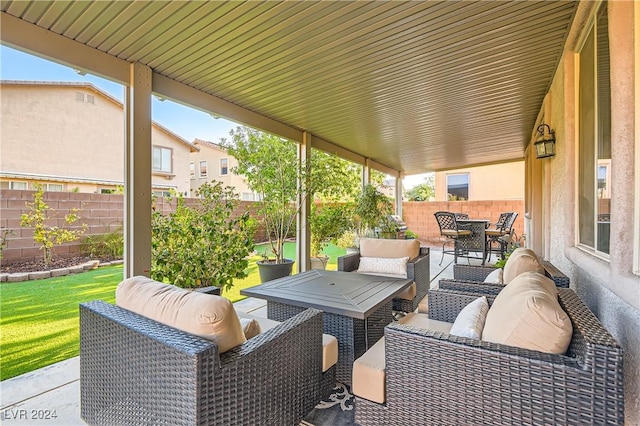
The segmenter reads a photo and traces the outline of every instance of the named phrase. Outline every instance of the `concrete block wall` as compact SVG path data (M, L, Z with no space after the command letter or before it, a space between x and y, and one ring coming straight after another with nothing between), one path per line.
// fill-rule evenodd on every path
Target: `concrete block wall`
M403 202L403 218L409 229L417 234L419 240L428 245L437 245L441 241L439 229L433 213L441 210L466 213L472 218L488 219L495 223L501 212L516 211L519 215L514 225L518 236L522 236L524 232L524 200L513 200L492 201L418 202ZM59 192L44 192L45 202L57 212L55 222L59 226L67 226L63 217L73 208L79 209L79 219L76 225L87 224L87 230L84 235L102 234L114 230L123 223L124 204L123 195ZM34 242L32 229L20 227L20 215L27 212L26 203L32 201L34 191L0 189L0 228L12 230L13 234L9 236L7 245L3 251L2 264L40 259L43 253ZM53 248L55 256L71 256L79 254L83 236L80 240ZM252 216L258 218L256 202L240 201L237 215L249 211ZM163 198L157 198L155 208L164 213L170 213L175 207L175 200L169 201ZM264 228L260 227L256 232L255 241L266 241ZM186 199L187 205L196 205L198 199Z
M55 217L48 224L63 227L68 227L63 217L74 208L79 209L78 213L79 219L72 228L80 228L83 224L87 224L87 229L82 237L77 241L54 247L54 256L67 257L78 255L84 238L89 235L102 234L112 231L123 224L124 210L124 200L122 194L103 194L60 192L44 192L44 201L55 212ZM12 232L8 237L8 244L3 250L0 262L5 265L14 262L32 261L41 259L43 254L39 247L33 240L33 230L29 228L21 228L20 223L22 214L29 211L25 204L33 201L34 191L0 189L0 229L8 229ZM175 200L170 202L161 197L156 200L156 208L167 214L175 209ZM256 218L256 204L252 202L240 201L237 215L243 214L247 210ZM265 233L263 228L258 228L255 237L255 241L265 241ZM197 205L198 199L186 199L187 205Z
M409 230L417 234L420 241L428 245L435 245L442 244L439 227L433 213L440 211L448 211L468 214L471 219L488 219L494 224L502 212L516 211L518 215L514 227L516 233L520 238L524 233L524 200L487 200L485 201L460 201L426 202L403 202L403 218Z

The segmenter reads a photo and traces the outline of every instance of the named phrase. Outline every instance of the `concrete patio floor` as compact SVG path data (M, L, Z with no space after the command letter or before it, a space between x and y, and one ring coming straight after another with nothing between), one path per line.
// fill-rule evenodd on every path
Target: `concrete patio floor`
M0 382L0 422L4 425L85 425L80 416L79 356L60 362L23 375ZM442 267L438 265L441 258L441 251L432 248L430 257L431 277L431 287L435 286L440 278L453 278L453 255L445 255ZM255 298L250 298L234 303L237 310L260 316L266 316L266 301ZM471 264L480 264L480 259L472 259ZM465 262L464 258L458 262ZM490 260L495 261L495 257Z

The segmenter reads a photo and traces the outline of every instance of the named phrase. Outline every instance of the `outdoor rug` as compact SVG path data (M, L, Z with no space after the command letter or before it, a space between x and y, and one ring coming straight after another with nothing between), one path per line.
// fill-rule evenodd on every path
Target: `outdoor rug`
M338 382L332 393L328 398L321 401L303 420L299 426L355 426L355 398L350 392L349 387Z

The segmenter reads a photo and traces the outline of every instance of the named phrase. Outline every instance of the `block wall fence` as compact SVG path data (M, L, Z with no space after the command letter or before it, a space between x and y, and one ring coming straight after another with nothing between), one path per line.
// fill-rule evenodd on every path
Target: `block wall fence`
M519 215L514 226L518 235L524 235L524 200L492 201L421 202L403 202L403 218L409 229L417 234L420 241L427 245L437 246L441 240L438 226L433 214L439 210L467 213L472 218L490 219L494 223L501 212L516 211ZM85 236L110 232L122 225L124 206L123 194L101 194L58 192L45 192L44 200L56 214L49 224L65 227L64 215L74 208L79 209L78 214L80 218L75 224L79 227L83 224L87 225ZM20 216L28 211L25 203L33 201L34 191L0 189L0 228L11 230L7 244L2 253L1 264L8 264L13 262L32 261L42 258L42 252L34 242L32 229L20 227ZM55 256L67 257L80 254L82 238L75 242L54 247ZM169 203L166 199L158 198L154 207L165 213L172 211L175 205L175 200ZM240 201L238 214L248 211L255 216L256 206L254 202ZM256 241L266 241L264 229L259 228L255 237ZM197 199L186 199L188 206L197 203Z

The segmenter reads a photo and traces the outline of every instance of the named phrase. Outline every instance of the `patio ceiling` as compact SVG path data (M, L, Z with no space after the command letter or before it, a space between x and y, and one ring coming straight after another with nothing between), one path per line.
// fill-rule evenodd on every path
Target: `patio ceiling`
M406 174L522 159L538 114L561 55L576 3L571 1L449 1L269 2L103 1L1 1L1 9L5 13L128 62L138 62L149 66L154 72L298 130L307 131L324 140ZM226 111L213 111L224 117Z

